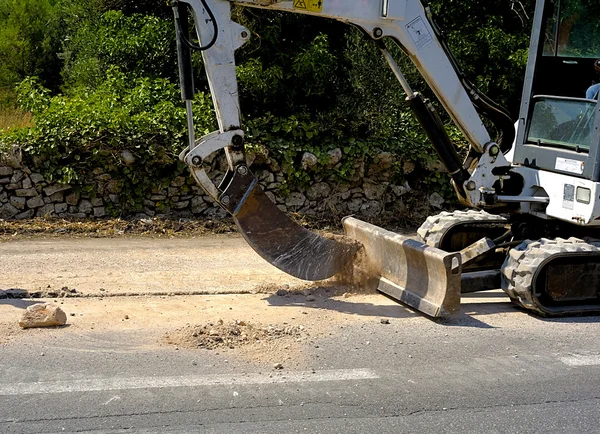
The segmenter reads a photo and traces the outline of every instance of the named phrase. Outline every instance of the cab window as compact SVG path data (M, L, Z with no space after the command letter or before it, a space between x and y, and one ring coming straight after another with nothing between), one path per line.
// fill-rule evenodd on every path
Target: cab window
M533 111L527 136L527 143L568 149L580 152L587 152L590 147L596 105L596 101L581 99L565 98L545 96L539 96L534 99Z
M543 56L582 58L600 58L600 2L596 0L551 0L552 7L544 29L544 35Z

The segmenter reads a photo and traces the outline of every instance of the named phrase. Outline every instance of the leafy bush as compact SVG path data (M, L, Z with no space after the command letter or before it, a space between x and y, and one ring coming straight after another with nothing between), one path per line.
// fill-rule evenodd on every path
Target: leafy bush
M40 170L47 178L76 185L84 185L93 178L92 169L100 168L120 182L122 199L130 208L136 208L152 189L169 182L183 170L177 159L177 155L187 144L185 112L179 99L179 91L177 86L165 79L133 78L115 68L107 70L107 78L97 89L90 91L81 89L73 96L49 96L49 92L33 80L27 80L19 86L19 97L27 107L36 113L35 126L28 130L20 130L0 137L0 141L17 143L21 145L30 164ZM215 127L210 99L205 93L198 93L194 102L196 110L196 130L200 133L206 133ZM126 151L136 159L133 165L121 156Z
M60 56L66 61L63 70L64 88L68 91L82 86L94 88L100 85L105 79L107 70L112 66L117 66L131 77L167 78L176 81L177 65L173 25L170 21L153 16L136 14L129 16L120 11L108 11L100 15L80 22L75 32L66 44Z

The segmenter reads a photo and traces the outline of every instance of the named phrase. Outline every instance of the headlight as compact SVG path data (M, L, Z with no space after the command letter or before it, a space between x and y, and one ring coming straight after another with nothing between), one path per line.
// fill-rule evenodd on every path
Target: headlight
M590 203L591 197L591 190L587 188L581 187L577 187L576 194L576 198L577 202L588 204Z

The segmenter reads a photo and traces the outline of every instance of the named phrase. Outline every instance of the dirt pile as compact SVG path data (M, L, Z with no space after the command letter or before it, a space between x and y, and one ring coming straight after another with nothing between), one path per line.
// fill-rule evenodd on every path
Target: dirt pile
M215 323L211 322L203 325L187 325L172 332L166 332L163 341L170 345L187 348L215 349L222 348L234 349L238 347L250 345L262 345L276 341L288 340L293 343L306 334L304 326L293 326L288 324L264 326L260 324L252 324L239 320L229 323L220 320Z

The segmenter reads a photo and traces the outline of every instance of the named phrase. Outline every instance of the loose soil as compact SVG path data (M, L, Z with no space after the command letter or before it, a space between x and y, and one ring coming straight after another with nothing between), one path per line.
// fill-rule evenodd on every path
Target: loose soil
M280 326L253 324L239 320L226 324L222 319L216 323L210 322L206 324L193 326L187 325L172 332L165 333L164 342L168 344L190 348L198 348L211 350L225 347L232 349L242 346L255 344L268 343L281 339L298 341L304 330L304 326L292 326L285 324Z
M0 352L2 346L38 342L57 348L86 352L130 352L159 350L221 353L227 357L238 357L256 365L271 368L276 363L282 363L285 368L304 369L309 367L309 348L314 349L321 337L327 336L353 324L374 323L379 324L382 318L420 318L417 314L380 295L342 295L343 288L317 288L299 292L286 289L268 293L241 295L122 297L100 298L73 298L30 300L0 300ZM42 329L20 329L17 324L26 306L37 302L57 303L67 314L67 326Z

